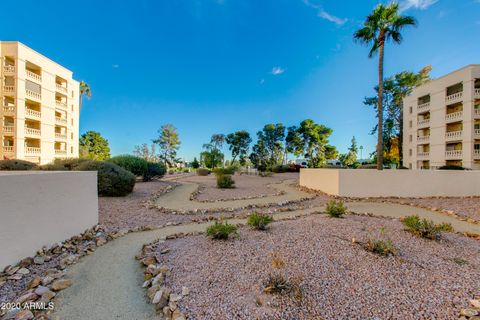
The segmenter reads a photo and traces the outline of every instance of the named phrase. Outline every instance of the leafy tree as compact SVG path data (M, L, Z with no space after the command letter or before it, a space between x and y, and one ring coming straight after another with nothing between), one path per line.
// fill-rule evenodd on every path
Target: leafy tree
M164 161L165 167L170 167L174 165L176 157L177 152L181 143L179 137L176 127L171 124L166 124L161 127L158 131L158 138L153 140L153 142L159 145L161 155L160 158Z
M153 162L158 162L159 158L156 152L155 144L151 144L150 149L146 143L143 143L145 144L135 146L134 149L133 154L148 161Z
M81 81L79 85L79 107L81 111L83 100L83 96L85 95L89 100L91 97L91 91L90 87L85 81Z
M297 152L301 151L304 155L308 163L308 166L313 168L325 165L328 156L331 156L333 151L332 147L328 145L328 138L333 133L332 129L320 124L316 124L312 119L308 119L303 121L302 121L298 129L298 133L301 139L301 144L296 146ZM327 154L327 145L329 153Z
M196 157L194 157L194 159L191 164L191 167L195 169L199 168L200 167L200 163L198 161Z
M234 133L228 134L225 139L226 143L229 145L229 149L232 154L232 164L235 160L238 156L241 165L245 165L246 160L245 159L247 156L249 147L252 140L249 133L246 131L242 130Z
M253 146L251 156L250 154L249 158L252 163L254 167L261 171L265 171L270 166L270 162L269 153L265 145L264 141L259 139L255 145Z
M288 154L290 153L296 155L294 156L298 156L302 154L304 150L303 145L304 147L304 144L299 132L297 126L292 126L287 128L287 134L285 140L285 158L286 160Z
M80 150L80 155L82 158L86 158L94 160L107 160L110 156L110 150L108 140L102 137L99 132L92 131L88 131L81 136L79 140Z
M385 79L384 86L383 104L384 106L382 138L383 142L383 153L386 158L385 162L402 164L403 125L403 99L412 92L414 88L419 86L431 80L430 76L431 66L426 66L417 73L413 72L404 71ZM377 110L378 90L378 85L375 89L376 95L372 97L365 97L364 104ZM378 124L372 129L372 134L376 133L378 128Z
M225 136L222 134L213 134L209 143L203 145L204 150L201 154L201 160L202 164L208 168L212 168L213 169L223 164L224 159L224 155L221 151L221 149L225 140Z
M339 158L338 157L338 151L335 146L330 145L326 145L325 148L325 157L327 160L331 160Z
M363 27L355 32L354 38L364 44L371 45L369 56L371 58L378 53L378 77L379 81L378 86L377 115L378 119L377 166L377 170L383 170L383 92L384 86L383 71L385 43L392 40L399 45L402 41L402 36L401 31L405 26L416 26L416 20L410 16L401 16L398 3L394 2L388 5L380 4L375 7L371 14L367 16Z
M269 168L281 164L283 157L283 141L285 138L285 128L283 124L280 123L276 124L269 124L265 125L262 131L257 132L257 137L258 137L256 145L253 147L250 159L257 168Z
M351 145L348 150L349 150L348 153L341 155L339 160L343 164L341 165L352 167L350 166L355 166L357 163L357 158L358 150L357 143L355 137L353 137L351 141Z

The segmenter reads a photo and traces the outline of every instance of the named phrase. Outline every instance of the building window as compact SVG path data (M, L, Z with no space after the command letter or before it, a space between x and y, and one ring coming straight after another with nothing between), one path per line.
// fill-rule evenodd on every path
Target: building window
M71 124L73 127L74 123L73 118L71 118Z
M412 124L413 126L412 121L413 120L410 120L409 123L409 127L412 128Z
M72 103L71 107L72 113L74 110L74 105Z
M412 153L412 149L409 149L409 155L412 156L413 152Z
M71 153L73 154L74 153L73 146L71 146Z
M413 140L413 139L412 135L409 135L409 141L412 142Z
M71 138L73 141L73 132L71 132Z
M409 113L412 114L413 112L413 108L411 105L409 108Z

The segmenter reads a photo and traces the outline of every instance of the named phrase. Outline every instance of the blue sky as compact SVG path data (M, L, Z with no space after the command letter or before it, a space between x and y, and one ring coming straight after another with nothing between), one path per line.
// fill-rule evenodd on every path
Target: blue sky
M89 82L93 93L92 99L85 102L81 117L81 133L90 130L100 131L109 141L113 154L130 153L135 145L151 141L161 124L172 123L178 128L182 142L179 155L189 160L198 154L213 133L229 133L243 128L253 135L267 123L281 122L288 126L309 118L333 128L331 142L344 152L354 134L364 149L364 155L374 150L375 137L368 135L376 120L373 111L363 106L363 98L371 93L376 81L376 59L368 59L368 49L353 42L352 35L378 1L368 0L165 0L109 1L85 0L81 2L59 1L17 0L3 3L0 30L0 40L18 40L74 71L74 78ZM401 0L404 13L417 17L420 26L404 31L405 41L401 46L388 45L386 49L386 75L405 70L419 70L430 63L433 67L432 76L439 76L467 64L480 63L480 0Z

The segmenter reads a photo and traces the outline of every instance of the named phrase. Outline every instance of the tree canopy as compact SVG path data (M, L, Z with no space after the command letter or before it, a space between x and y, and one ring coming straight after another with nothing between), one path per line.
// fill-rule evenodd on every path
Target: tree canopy
M171 124L164 124L158 131L158 138L153 140L153 142L159 145L160 153L160 157L164 162L166 167L170 167L174 165L176 158L177 152L181 143L176 127Z
M228 134L225 139L226 143L229 145L229 149L232 155L232 164L238 157L241 165L245 164L250 144L251 144L252 140L249 133L245 130L241 130L234 133Z
M91 131L87 131L86 133L82 134L79 140L80 152L80 157L95 160L107 160L110 156L110 151L109 144L107 139L103 138L99 132Z

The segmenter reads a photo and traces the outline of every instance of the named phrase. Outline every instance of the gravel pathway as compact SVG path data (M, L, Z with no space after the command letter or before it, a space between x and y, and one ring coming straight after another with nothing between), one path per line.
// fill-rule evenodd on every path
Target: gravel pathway
M190 288L190 294L182 299L179 305L183 313L190 319L456 319L461 308L467 306L468 300L480 294L480 249L478 241L454 234L445 235L443 240L438 242L419 239L404 231L401 223L395 220L358 216L348 216L344 219L333 219L323 215L316 215L296 220L274 223L270 231L265 233L242 228L238 239L230 241L213 241L202 235L177 239L160 244L158 251L169 248L170 252L161 256L172 271L166 284L179 294L184 286ZM302 291L302 300L263 294L264 282L270 273L280 272L288 279L298 284ZM392 240L398 252L398 256L385 258L366 251L361 245L351 243L352 237L364 242L372 234L378 233L379 229L384 229L384 236ZM276 252L285 261L285 266L278 272L271 267L271 252Z

